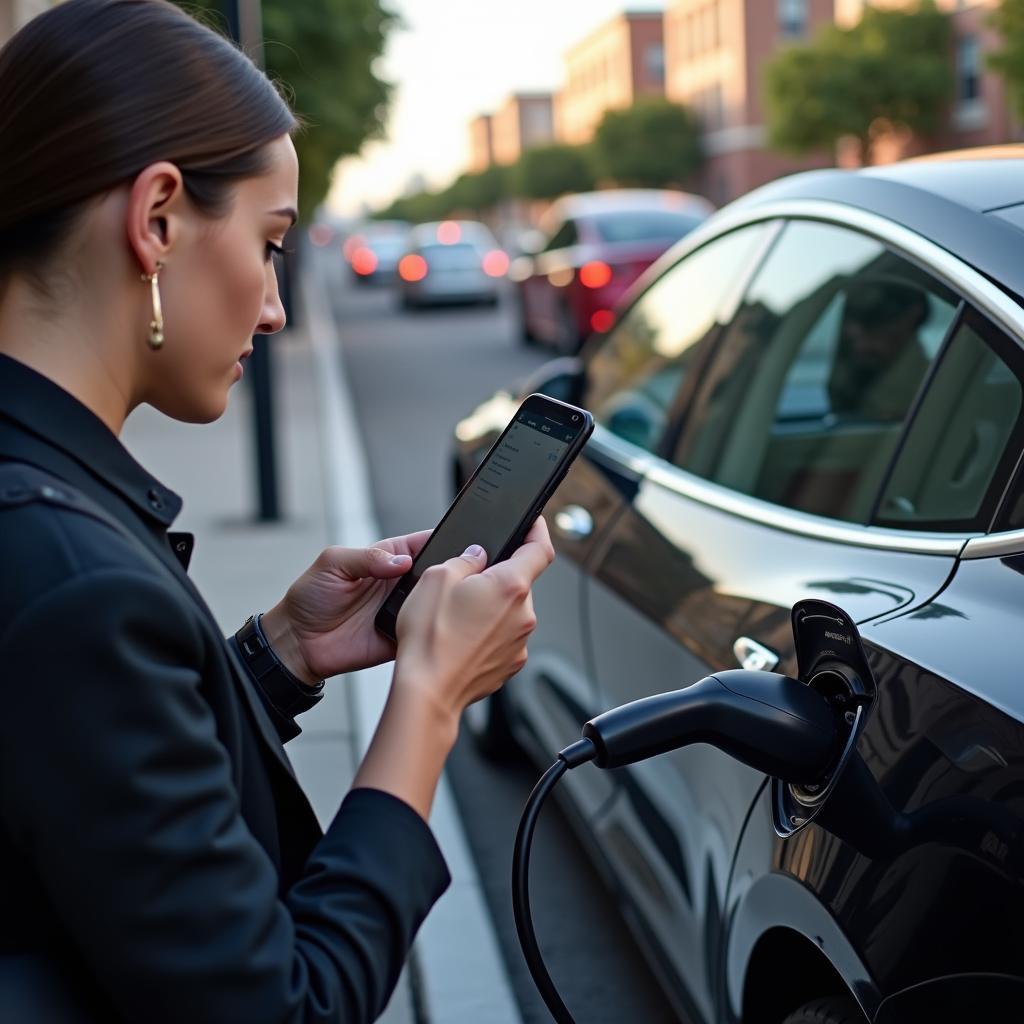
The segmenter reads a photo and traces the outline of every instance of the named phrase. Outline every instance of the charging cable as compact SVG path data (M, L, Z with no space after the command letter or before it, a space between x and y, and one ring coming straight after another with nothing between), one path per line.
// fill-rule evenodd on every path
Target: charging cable
M602 769L624 766L692 743L707 742L755 769L792 783L818 783L837 762L843 747L843 731L838 727L835 710L823 696L797 680L774 673L732 669L711 675L684 689L644 698L604 713L584 725L583 738L563 749L535 786L523 811L514 846L512 889L514 915L517 931L530 974L556 1024L575 1024L545 966L535 934L529 900L529 861L534 831L542 804L566 771L592 761Z
M596 745L589 739L582 739L559 752L557 760L545 772L531 793L523 812L517 832L514 849L512 894L514 919L521 946L533 980L556 1024L576 1024L560 996L543 961L533 925L529 896L529 865L533 836L540 810L546 798L566 771L593 760L597 753Z

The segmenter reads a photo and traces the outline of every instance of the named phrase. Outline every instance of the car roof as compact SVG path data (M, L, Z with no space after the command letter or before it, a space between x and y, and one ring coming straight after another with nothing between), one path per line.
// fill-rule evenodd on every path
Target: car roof
M830 201L873 213L899 224L941 246L992 279L1020 299L1024 294L1024 144L939 154L890 165L854 170L831 170L813 171L787 177L755 190L730 205L735 210L787 200L810 199Z
M553 208L559 219L593 216L603 213L625 211L669 210L673 212L707 214L714 210L712 205L704 196L679 191L654 189L612 189L596 192L572 194L557 200Z

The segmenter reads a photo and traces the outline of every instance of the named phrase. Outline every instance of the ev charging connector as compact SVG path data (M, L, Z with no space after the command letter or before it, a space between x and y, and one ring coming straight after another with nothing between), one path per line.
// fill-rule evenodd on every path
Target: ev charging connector
M518 935L532 977L556 1024L576 1024L550 978L539 949L529 906L529 853L541 804L566 771L591 761L601 769L622 767L693 743L708 743L771 777L774 826L783 839L807 825L821 810L852 754L876 687L855 624L845 612L825 601L803 601L794 606L792 618L800 679L769 672L738 669L713 673L688 687L635 701L601 714L584 725L582 738L559 752L557 760L544 774L528 799L517 833L513 861L513 907Z

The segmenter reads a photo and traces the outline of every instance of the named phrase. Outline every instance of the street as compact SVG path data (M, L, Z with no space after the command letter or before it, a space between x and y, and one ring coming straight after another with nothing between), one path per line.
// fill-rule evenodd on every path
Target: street
M333 249L310 251L310 258L325 261L323 279L329 280L345 367L365 445L378 521L385 536L433 526L451 498L449 445L455 423L493 390L521 378L550 358L550 351L522 346L512 305L506 298L498 309L454 308L403 314L391 288L353 285ZM552 975L573 1015L589 1024L620 1024L625 1021L670 1024L678 1019L641 956L609 892L595 872L555 803L550 803L542 816L533 853L532 889L535 924ZM550 1019L531 982L515 936L510 894L511 853L518 817L540 770L528 765L496 766L480 758L464 735L450 762L449 775L525 1023L540 1024Z

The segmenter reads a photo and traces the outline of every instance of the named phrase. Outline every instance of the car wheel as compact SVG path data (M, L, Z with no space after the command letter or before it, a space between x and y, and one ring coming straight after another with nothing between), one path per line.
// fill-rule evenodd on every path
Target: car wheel
M846 997L830 997L815 1000L806 1004L785 1018L782 1024L865 1024L865 1017L854 1000Z
M464 724L479 752L488 760L504 763L520 759L523 752L512 734L505 699L499 690L498 692L476 702L465 709L463 716Z

